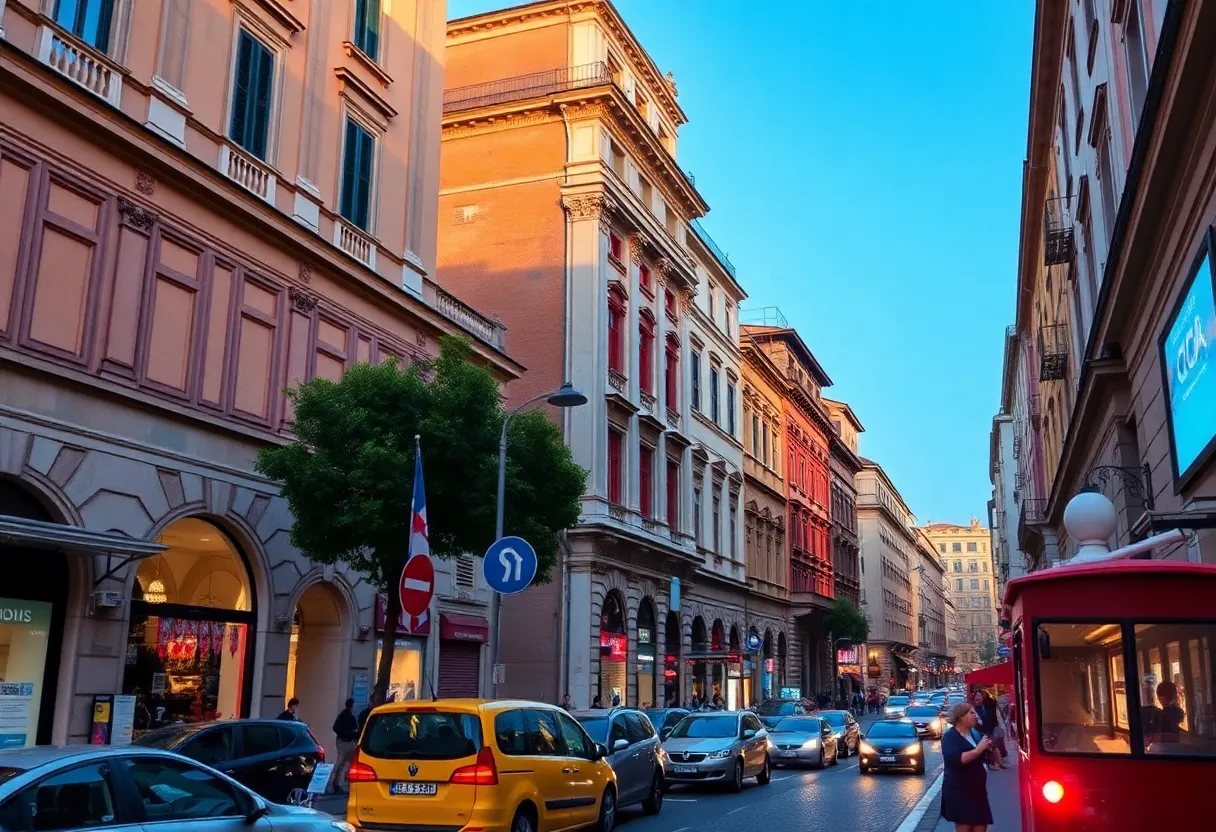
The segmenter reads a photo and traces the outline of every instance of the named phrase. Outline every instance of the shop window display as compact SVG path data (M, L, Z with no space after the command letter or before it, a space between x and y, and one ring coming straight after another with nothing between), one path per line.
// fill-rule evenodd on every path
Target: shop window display
M0 598L0 748L24 747L35 744L39 716L52 610L52 604L42 602Z
M169 549L142 562L138 569L126 649L123 693L136 696L135 733L170 724L238 718L248 714L246 688L249 680L250 628L254 621L248 574L240 555L226 536L211 524L194 518L179 521L168 528L160 539Z
M422 671L422 640L415 638L396 638L394 642L394 649L388 691L389 701L399 701L423 698L420 694ZM382 649L382 640L377 639L377 646L375 667L379 668Z

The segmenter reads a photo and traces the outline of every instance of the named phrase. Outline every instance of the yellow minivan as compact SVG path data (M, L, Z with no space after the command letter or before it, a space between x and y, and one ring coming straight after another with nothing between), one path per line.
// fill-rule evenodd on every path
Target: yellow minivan
M593 742L581 726L562 709L541 702L468 700L400 701L375 708L364 727L351 768L347 821L361 831L429 829L468 832L553 832L588 828L612 832L616 822L616 779L603 746Z

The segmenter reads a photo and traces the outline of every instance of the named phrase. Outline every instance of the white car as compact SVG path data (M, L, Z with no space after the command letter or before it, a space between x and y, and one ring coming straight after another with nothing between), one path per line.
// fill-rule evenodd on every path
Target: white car
M8 832L33 832L37 830L73 830L103 826L107 832L226 832L237 829L267 832L355 832L351 825L309 808L272 804L223 774L177 754L149 748L79 745L59 747L44 746L0 751L0 828Z

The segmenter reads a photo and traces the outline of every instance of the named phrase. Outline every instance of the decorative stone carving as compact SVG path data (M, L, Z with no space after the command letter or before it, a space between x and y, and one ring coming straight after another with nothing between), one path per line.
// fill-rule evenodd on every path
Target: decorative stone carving
M415 342L418 347L422 348L426 348L426 337L424 333L418 330L415 337Z
M122 225L145 233L150 231L158 218L155 213L140 205L123 197L118 197L118 206Z
M155 193L156 180L149 174L141 170L137 170L135 176L135 186L137 191L146 196L151 196Z
M298 275L302 282L310 285L313 273L312 265L302 260L298 264Z
M633 264L640 265L642 252L646 243L644 235L640 232L635 231L628 235L629 251L629 256Z
M672 265L668 258L663 257L657 259L654 263L657 284L665 285Z
M609 197L601 193L592 193L563 197L562 206L570 216L571 220L598 220L606 213L611 213L615 210L615 206Z
M306 315L311 314L317 305L317 299L313 296L301 289L293 286L289 291L289 295L293 308L297 311Z

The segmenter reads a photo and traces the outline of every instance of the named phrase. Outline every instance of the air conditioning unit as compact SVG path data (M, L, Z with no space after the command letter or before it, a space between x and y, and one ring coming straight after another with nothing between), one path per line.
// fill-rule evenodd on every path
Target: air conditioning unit
M123 603L123 596L121 592L113 590L99 590L92 593L93 605L95 609L116 609L121 607Z

